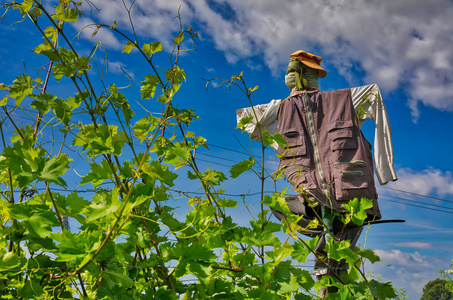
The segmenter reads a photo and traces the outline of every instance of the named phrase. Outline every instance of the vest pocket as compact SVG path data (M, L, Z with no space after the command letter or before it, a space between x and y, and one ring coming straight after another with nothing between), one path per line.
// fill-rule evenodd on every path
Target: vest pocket
M310 166L300 163L291 163L287 165L282 167L286 180L297 190L304 191L302 190L307 190L316 188L315 184L310 174Z
M295 157L300 156L306 155L306 147L304 142L304 138L302 130L289 130L281 133L284 139L287 143L284 148L278 147L277 151L281 158L286 158L286 159Z
M343 149L347 150L348 149L357 149L357 140L353 134L353 124L352 120L346 120L342 121L338 121L334 122L330 125L328 130L330 139L330 147L332 151Z
M373 199L375 195L371 195L369 182L370 180L369 176L366 173L366 163L361 160L358 160L350 162L340 162L334 163L334 176L335 192L336 200L343 201L347 201L351 200L356 197L359 198L365 197L366 198Z
M335 190L337 200L342 201L340 200L347 201L351 200L354 198L360 198L364 197L366 198L373 199L369 191L369 187L368 182L361 178L357 177L346 180L343 176L340 180L337 180L335 184L336 185Z
M298 187L301 183L306 184L307 184L307 179L305 174L307 171L308 166L303 165L299 164L295 164L285 169L284 174L287 180L287 181L291 183L293 187Z

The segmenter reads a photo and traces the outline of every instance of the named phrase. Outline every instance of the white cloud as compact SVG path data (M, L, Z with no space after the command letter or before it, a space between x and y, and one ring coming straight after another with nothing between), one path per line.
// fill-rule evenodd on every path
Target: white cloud
M453 111L453 91L450 87L453 80L453 31L450 20L453 8L450 1L442 0L425 1L421 0L370 1L362 0L339 1L335 0L280 1L268 0L185 0L177 1L155 0L137 0L131 12L135 29L141 36L160 39L167 48L173 34L180 26L174 18L180 6L183 23L197 23L203 38L212 40L218 50L223 51L227 60L232 63L256 57L263 57L263 63L269 67L275 76L281 76L288 61L288 55L295 50L302 49L325 56L323 64L328 71L336 68L351 84L376 83L385 91L403 89L409 97L407 103L415 120L419 117L419 105L430 106L440 110ZM119 29L131 32L129 20L121 1L93 0L102 9L98 14L99 20L110 25L116 19ZM363 71L364 79L352 76L351 67Z
M407 248L424 249L430 249L432 248L432 244L424 242L420 242L414 241L416 242L410 242L394 243L393 245L397 247Z
M131 23L126 9L130 9L131 18L135 32L142 37L147 38L152 37L157 38L168 48L173 33L179 29L179 24L175 19L179 10L184 19L183 21L192 19L192 14L187 5L183 5L183 3L178 1L154 0L155 1L141 0L135 1L131 10L131 2L126 0L126 6L123 5L123 1L93 0L92 2L101 10L95 14L99 21L108 25L112 25L115 20L118 24L117 29L131 37L133 32Z
M451 65L453 54L450 50L453 45L453 32L449 21L453 8L448 1L440 0L432 2L403 0L380 2L371 2L363 0L345 1L306 1L302 2L288 1L218 0L207 1L197 0L193 5L197 14L194 14L206 24L205 28L212 37L219 50L223 50L230 62L240 58L244 59L254 56L264 56L264 63L277 75L281 74L288 60L288 54L297 49L303 49L314 52L318 49L328 58L324 63L327 69L336 68L355 85L357 80L351 77L351 66L357 66L365 72L364 82L377 82L385 92L404 87L411 100L408 104L412 110L414 117L418 117L418 105L423 104L442 110L453 110L453 91L450 87L453 76ZM213 6L206 3L214 3L218 5L228 5L235 14L223 19L221 14L212 12Z
M420 171L415 171L409 168L403 168L398 170L398 181L391 183L391 188L403 190L425 195L436 193L442 197L448 195L453 195L453 174L449 171L443 172L440 170L432 168Z
M429 256L421 254L418 252L411 253L393 249L389 251L381 250L375 250L376 254L378 254L384 264L379 264L377 263L368 267L375 269L375 272L382 275L383 280L391 280L395 287L405 287L409 299L418 299L426 282L434 279L439 276L437 271L447 268L450 262L447 257L446 259Z
M122 45L111 31L105 28L100 28L94 37L93 34L97 27L95 24L96 22L89 18L80 18L78 22L73 25L79 32L81 37L86 39L90 39L94 42L98 42L98 41L102 42L104 46L119 50L122 49Z

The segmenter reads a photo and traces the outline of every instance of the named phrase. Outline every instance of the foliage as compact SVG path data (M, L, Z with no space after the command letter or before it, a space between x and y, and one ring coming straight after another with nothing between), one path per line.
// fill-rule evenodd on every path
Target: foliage
M453 297L453 292L452 292L447 289L447 285L448 281L444 279L437 278L435 279L430 281L426 283L423 289L423 293L421 298L419 299L428 300L445 300L452 299Z
M0 124L3 146L0 161L1 200L0 257L0 296L5 299L38 299L61 298L101 299L318 299L319 290L328 286L338 286L338 295L330 294L327 299L386 299L396 296L391 284L367 279L361 269L364 260L379 261L379 257L370 249L349 249L347 241L328 247L328 256L338 260L345 259L351 265L345 277L333 276L316 283L309 272L293 264L305 262L311 252L325 262L327 258L313 251L316 240L304 240L297 231L298 216L291 214L285 201L285 191L261 198L261 212L245 227L239 226L227 211L238 202L222 195L221 184L228 178L221 172L213 169L199 170L193 152L200 146L207 148L206 139L189 131L190 123L197 118L193 110L174 106L173 102L186 78L185 71L178 66L181 51L187 51L187 39L194 40L197 36L192 27L183 25L178 14L180 28L173 39L168 68L155 65L153 58L164 53L160 41L138 42L131 17L131 28L121 30L117 24L95 24L94 36L101 28L110 30L124 41L123 55L140 56L149 73L139 80L142 111L135 109L126 95L135 85L125 88L106 82L101 69L96 80L94 68L102 44L98 43L89 51L69 36L70 28L66 23L75 23L82 14L83 2L60 0L52 12L38 0L25 0L3 5L6 10L15 10L42 35L42 43L34 48L34 56L47 61L45 76L21 74L9 85L1 84L0 89L6 94L0 102L3 113ZM183 216L168 204L177 194L176 186L178 177L183 177L179 169L186 171L187 179L196 181L203 191L200 195L183 195L189 211ZM263 159L260 164L251 153L250 158L233 166L229 174L234 178L247 171L256 172L263 184L265 179L277 180L281 175L266 173ZM345 220L362 225L368 201L356 199L349 204ZM251 95L258 87L247 88L242 74L222 82L242 90L251 104ZM263 154L267 144L282 143L281 137L260 131ZM287 217L282 224L270 221L271 213L264 205L286 213ZM69 95L52 93L49 87L64 84ZM75 167L86 168L86 174L76 177L70 170ZM24 113L27 121L19 120L16 111ZM125 13L130 16L131 6L125 6ZM69 228L67 218L78 227ZM261 167L260 173L254 170L255 163ZM244 127L251 119L240 122ZM190 98L180 102L190 104ZM84 188L74 189L74 183Z
M449 267L452 269L446 270L441 270L440 272L442 279L444 279L446 282L445 286L447 290L449 290L453 295L453 259Z

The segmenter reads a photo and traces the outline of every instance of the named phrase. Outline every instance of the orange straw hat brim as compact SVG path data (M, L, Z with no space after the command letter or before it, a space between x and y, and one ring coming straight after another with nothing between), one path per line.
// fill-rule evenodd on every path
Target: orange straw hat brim
M290 57L293 58L297 59L302 63L311 68L316 69L318 70L319 74L319 78L323 78L326 77L327 73L320 65L322 60L322 58L313 54L300 50L291 54Z

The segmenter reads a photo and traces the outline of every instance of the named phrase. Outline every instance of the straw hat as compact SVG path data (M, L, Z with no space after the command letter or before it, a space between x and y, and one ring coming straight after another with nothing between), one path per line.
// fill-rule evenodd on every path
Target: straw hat
M294 58L298 60L302 63L311 68L316 69L317 69L319 74L319 78L323 78L326 77L327 73L320 65L322 60L322 58L318 56L312 54L301 50L298 50L290 55L291 58Z

